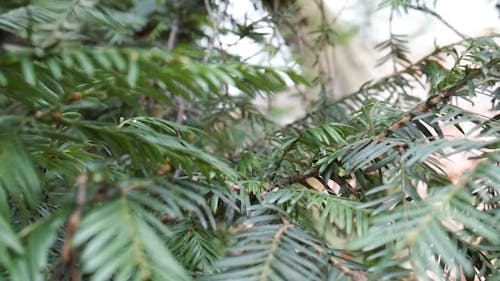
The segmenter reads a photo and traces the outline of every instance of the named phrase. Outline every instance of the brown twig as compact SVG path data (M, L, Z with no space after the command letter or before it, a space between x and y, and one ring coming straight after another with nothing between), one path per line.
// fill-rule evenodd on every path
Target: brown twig
M61 255L61 261L62 265L69 267L70 275L72 281L80 281L80 273L78 263L78 255L77 251L72 244L72 240L77 231L78 230L84 206L86 202L86 187L88 178L86 174L82 174L77 176L75 184L78 188L78 192L76 200L77 205L75 209L71 214L68 219L67 224L66 234L65 234L63 247Z
M389 136L392 132L405 126L405 124L413 120L415 116L422 113L426 113L439 104L443 103L448 102L451 97L456 94L456 92L463 88L470 81L482 75L483 73L481 68L477 68L472 70L462 79L453 86L443 90L436 96L430 97L424 102L420 103L411 113L406 115L401 119L395 123L388 129L384 131L375 137L375 139L381 139ZM500 58L495 58L485 65L486 68L490 68L494 66L500 62Z
M277 250L282 237L286 230L293 227L294 226L285 220L284 223L277 231L273 236L271 248L267 257L264 263L262 272L260 276L259 280L266 280L268 279L268 275L271 269L271 265L273 260L274 260L274 255Z
M288 177L281 180L281 181L275 186L279 188L288 186L296 183L307 184L305 180L310 177L319 177L319 169L315 168L317 169L310 170L304 173Z
M368 280L366 274L366 272L362 271L351 270L351 269L340 261L339 258L338 258L334 256L329 257L329 261L332 265L338 269L345 275L351 277L352 281L366 281ZM325 250L322 248L315 246L314 248L317 253L322 256L325 256Z
M176 97L176 103L178 107L178 110L176 118L176 124L182 125L183 124L186 110L186 106L184 101L182 98L178 97L177 99Z
M317 179L320 178L319 168L314 168L303 173L284 178L279 183L274 186L277 188L283 188L291 185L297 183L299 183L307 187L312 187L307 183L307 179L312 177ZM330 179L341 187L345 187L351 194L360 199L364 201L364 195L348 183L346 179L337 175L333 175Z
M332 265L338 269L345 275L351 277L352 281L368 281L368 279L365 272L361 271L356 271L349 269L349 268L334 257L331 257L329 260Z
M179 27L179 21L178 17L175 12L173 16L173 22L172 27L169 34L167 42L167 48L168 50L172 50L176 44ZM177 7L177 1L174 2L174 7Z

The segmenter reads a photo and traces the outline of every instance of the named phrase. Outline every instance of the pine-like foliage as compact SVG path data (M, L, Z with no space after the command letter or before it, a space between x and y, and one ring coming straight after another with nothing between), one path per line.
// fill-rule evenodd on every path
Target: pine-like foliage
M247 64L212 41L213 32L232 33L260 42L264 39L251 30L259 23L239 25L236 19L225 20L240 29L219 28L218 17L230 16L209 1L31 0L0 3L0 280L24 281L55 280L393 280L499 280L500 232L500 125L498 116L491 117L462 109L457 101L468 101L479 95L489 97L493 111L500 109L500 51L494 37L467 38L455 44L438 47L432 53L413 63L407 58L404 35L395 35L378 46L385 52L381 62L393 59L399 70L381 80L367 82L360 90L336 101L323 98L315 102L306 116L282 128L268 119L253 103L256 96L265 97L289 88L290 84L310 86L309 81L291 70ZM451 180L442 167L447 157L461 152L478 163L458 178ZM430 12L426 6L414 6L410 1L382 1L382 5L399 12L414 9ZM463 135L451 138L442 131L453 127ZM413 95L417 90L429 93L423 101ZM454 61L451 67L442 66L444 57Z

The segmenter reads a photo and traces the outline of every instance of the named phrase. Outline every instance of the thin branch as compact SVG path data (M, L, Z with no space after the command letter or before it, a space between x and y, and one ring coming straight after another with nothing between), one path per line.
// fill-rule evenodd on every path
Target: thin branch
M431 15L437 19L455 33L460 37L463 39L469 39L471 38L464 34L459 31L449 23L440 15L436 12L430 9L424 5L420 6L414 5L409 5L408 7L415 10L421 11L427 14Z
M271 180L273 180L275 178L278 171L286 155L296 146L300 139L300 136L298 136L294 141L287 145L283 152L279 158L276 162L273 168L273 173L271 176Z
M214 17L214 14L209 2L209 0L204 0L204 4L211 24L214 31L214 39L210 42L209 43L206 54L203 59L203 62L206 63L214 48L215 42L218 36L219 32L218 24Z
M184 100L181 98L177 98L176 101L178 108L178 110L176 118L176 124L182 125L184 121L186 109L186 105Z
M391 39L394 37L393 28L393 23L394 9L391 9L390 13L389 22L389 31ZM396 73L397 71L397 66L396 61L393 56L392 58L393 68L393 72ZM391 42L391 49L393 48L393 44Z
M351 277L352 281L368 281L368 279L365 272L361 271L354 271L350 269L349 268L334 257L331 257L329 260L332 265L338 269L345 275Z
M180 125L184 122L185 113L186 109L185 101L181 98L179 96L176 100L177 106L178 106L178 110L176 118L176 123ZM179 168L175 170L174 174L174 178L176 178L180 177L182 173L182 169L179 169Z
M167 48L168 50L172 50L176 44L178 32L179 26L178 28L179 20L176 14L173 17L173 21L171 30L169 34L167 44Z
M306 187L313 188L307 183L307 179L312 177L317 179L320 178L319 168L315 168L302 173L287 177L283 179L274 186L277 188L282 188L298 183ZM364 195L349 184L346 179L337 175L333 175L329 180L333 181L341 187L345 188L353 195L357 198L363 201L365 200Z
M294 226L293 225L285 221L285 222L278 230L273 237L273 239L271 247L264 263L262 272L260 276L259 280L268 280L268 275L271 268L271 264L274 259L274 255L278 248L281 238L287 229L288 229Z
M78 190L76 201L77 205L75 209L69 217L67 223L67 230L64 238L64 242L61 257L62 265L69 266L70 275L72 281L80 281L80 274L78 262L78 254L76 250L72 245L72 240L74 236L78 230L84 206L86 202L86 187L88 178L86 174L82 174L76 177L75 185L77 186Z
M368 281L368 279L366 275L366 272L362 271L351 270L351 269L340 261L341 259L334 256L329 257L329 261L332 265L338 269L345 275L351 277L352 281ZM323 248L315 247L316 253L317 251L319 255L324 256L325 252Z
M429 97L426 101L419 104L411 113L406 115L401 119L395 123L388 129L384 131L375 137L375 139L381 139L389 136L393 132L398 129L402 128L407 123L413 120L416 115L422 113L426 113L439 104L443 103L448 102L450 98L454 95L470 81L480 76L484 73L481 68L477 68L472 70L461 80L451 87L444 90L435 97ZM484 67L488 69L500 63L500 58L495 58L485 65Z
M319 169L315 168L317 169L310 170L303 173L288 177L281 180L281 181L275 186L279 188L281 187L285 187L296 183L307 184L305 180L308 178L313 177L319 177Z

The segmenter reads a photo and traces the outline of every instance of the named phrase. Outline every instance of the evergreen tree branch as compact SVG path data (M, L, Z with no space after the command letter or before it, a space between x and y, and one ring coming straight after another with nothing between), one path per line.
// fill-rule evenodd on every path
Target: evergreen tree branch
M437 96L433 96L429 97L426 101L421 103L413 110L408 114L398 121L393 124L390 128L376 136L376 139L381 139L386 137L396 130L401 128L407 123L411 121L420 114L425 113L429 111L433 108L442 103L448 102L451 97L456 94L456 92L463 88L470 81L484 74L483 69L481 68L476 68L469 71L461 80L457 82L452 86L442 91ZM487 69L497 66L500 62L500 58L493 59L484 66Z
M490 35L471 38L466 38L462 40L436 48L436 49L406 67L406 68L399 70L379 79L375 82L362 87L358 90L349 94L338 100L328 100L315 108L315 111L308 112L302 117L262 136L253 142L241 149L239 153L232 153L230 159L235 160L244 152L249 151L258 146L273 139L273 137L290 130L306 127L308 122L316 116L323 113L323 111L337 104L343 103L364 92L370 89L379 87L379 86L387 83L397 77L401 77L404 74L421 76L423 74L419 70L421 64L431 59L455 46L460 45L475 40L480 40L496 38L500 37L500 35Z
M199 280L347 280L360 281L386 279L495 279L499 244L497 214L499 187L499 123L496 118L465 110L448 101L480 95L491 98L493 110L500 109L498 45L489 36L468 39L442 47L413 62L407 59L406 34L393 34L382 46L390 52L383 59L395 58L398 69L380 80L369 81L354 93L336 102L322 94L301 119L276 129L252 101L261 94L271 94L309 82L289 69L253 65L234 54L228 62L228 52L247 39L274 49L274 41L282 42L277 25L297 31L310 29L315 23L300 20L299 10L281 9L256 21L232 15L234 5L228 0L218 7L212 0L202 2L173 0L168 4L151 1L24 0L0 3L0 27L7 36L0 60L0 220L0 280L22 281L61 280L141 280L162 281ZM470 153L479 163L459 176L449 178L441 160L455 153ZM314 0L318 8L318 38L318 46L344 37L326 25L322 0ZM460 33L420 1L386 1L380 4L398 9L422 11ZM440 129L454 124L465 137L451 140ZM222 44L222 34L239 35L238 43ZM411 95L420 87L431 96L421 100ZM299 47L316 53L302 38L297 38ZM449 67L442 64L447 55L454 63ZM187 47L175 48L179 41Z

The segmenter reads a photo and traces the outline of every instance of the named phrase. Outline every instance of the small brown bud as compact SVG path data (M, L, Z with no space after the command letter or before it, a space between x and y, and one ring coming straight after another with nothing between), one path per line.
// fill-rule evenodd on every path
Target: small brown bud
M70 96L70 101L72 102L76 102L81 100L83 97L83 96L82 92L78 92L80 91L73 93L71 97Z

